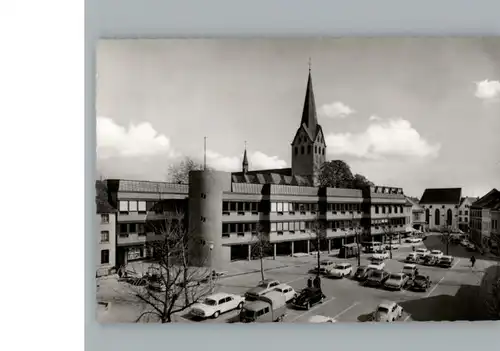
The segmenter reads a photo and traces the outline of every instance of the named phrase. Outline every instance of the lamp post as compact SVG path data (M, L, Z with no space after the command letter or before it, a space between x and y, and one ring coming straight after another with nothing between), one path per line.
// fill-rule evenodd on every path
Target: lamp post
M209 260L210 274L209 272L210 279L209 283L210 285L210 289L214 288L213 287L213 279L212 262L212 251L214 247L214 246L213 242L208 242L209 252Z

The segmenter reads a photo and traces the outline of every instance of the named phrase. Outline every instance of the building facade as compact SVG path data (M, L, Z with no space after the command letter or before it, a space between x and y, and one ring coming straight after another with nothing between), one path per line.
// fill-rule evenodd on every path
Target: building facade
M426 189L423 194L419 203L421 207L424 207L425 220L428 230L433 231L438 231L446 227L450 227L455 230L458 229L458 210L461 199L461 188L434 188L432 189Z
M417 201L411 198L407 198L407 203L408 201L411 211L411 219L410 224L412 229L418 230L423 232L424 231L426 227L425 210Z
M463 231L465 233L469 233L470 231L470 210L472 203L478 200L478 198L467 197L463 197L459 206L458 213L458 223L459 229Z
M491 212L492 221L491 242L491 251L497 255L499 255L500 253L500 249L499 251L500 245L500 204L499 204L493 208Z
M96 207L97 241L97 268L96 275L100 276L109 274L116 264L116 210L111 206L107 200L107 193L106 182L98 181L96 184Z
M471 240L477 245L488 250L493 244L491 239L493 214L495 210L500 204L500 192L496 189L492 189L491 191L476 201L471 206L470 218L471 230Z

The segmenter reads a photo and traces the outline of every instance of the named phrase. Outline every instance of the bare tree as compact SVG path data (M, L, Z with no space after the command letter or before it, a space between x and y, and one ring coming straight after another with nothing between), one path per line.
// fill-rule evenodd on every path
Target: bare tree
M259 224L257 227L257 231L252 240L250 244L251 246L251 252L252 256L257 256L260 261L260 265L261 279L263 280L265 279L264 270L264 258L267 256L268 252L272 245L269 239L269 233L265 230L263 226Z
M452 237L453 229L451 225L443 225L440 229L441 236L441 240L445 245L445 247L446 255L450 254L449 253L449 246L451 242Z
M189 182L189 171L203 170L204 168L203 164L199 163L188 157L185 157L184 159L177 163L170 165L168 169L168 181L175 183L186 184Z
M162 240L154 240L146 242L146 249L154 255L155 262L150 267L149 271L139 279L141 287L133 286L133 293L146 307L138 317L136 321L149 321L154 317L162 323L170 323L174 315L187 309L211 293L213 288L212 284L206 284L210 273L208 268L200 267L189 266L188 250L190 245L199 244L194 242L190 233L184 225L184 216L180 211L160 221L155 221L147 224Z
M383 225L382 228L384 239L384 245L385 243L387 248L387 239L389 239L389 251L390 259L394 258L393 257L392 248L392 243L393 237L396 233L394 229L391 224L385 224L387 225Z
M311 230L310 234L312 238L317 256L317 272L316 274L319 278L320 274L321 250L321 244L325 242L327 238L326 228L323 221L321 219L319 213L312 222Z

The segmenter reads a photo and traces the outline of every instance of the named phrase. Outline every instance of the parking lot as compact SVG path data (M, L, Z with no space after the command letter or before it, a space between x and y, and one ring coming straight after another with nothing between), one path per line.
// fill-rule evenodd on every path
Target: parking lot
M373 288L361 286L358 282L350 278L338 279L322 278L322 288L326 298L322 303L313 307L308 311L299 311L289 307L284 322L301 323L306 322L312 315L321 315L331 317L340 322L365 322L376 308L378 304L385 300L399 302L405 310L401 322L416 321L432 321L474 319L473 316L469 317L471 310L477 309L480 298L477 288L481 283L484 270L493 263L488 261L479 259L473 269L467 257L456 257L452 268L428 267L418 264L420 273L430 276L432 284L426 292L398 291L388 291L381 288ZM303 289L307 284L307 278L313 275L308 271L316 265L316 257L296 258L298 264L287 267L273 270L265 273L265 278L278 280L291 286L297 291ZM257 285L261 278L260 272L219 279L217 285L218 291L242 295L249 289ZM385 270L389 272L400 272L404 264L404 259L408 253L412 251L411 244L393 251L393 259L386 260ZM221 316L217 319L206 319L202 323L210 323L233 322L237 320L238 311L233 311ZM416 246L436 249L441 244L437 236L430 236L425 242ZM338 262L351 262L355 270L357 264L357 258L345 260L323 254L322 259L328 258ZM361 264L368 264L369 254L363 254ZM189 319L189 314L185 313L184 317Z

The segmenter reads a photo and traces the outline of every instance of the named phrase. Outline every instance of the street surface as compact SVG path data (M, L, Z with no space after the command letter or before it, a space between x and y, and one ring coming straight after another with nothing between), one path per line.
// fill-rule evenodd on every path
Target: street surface
M419 321L477 320L483 317L484 300L479 289L485 270L497 262L477 257L476 266L472 268L469 261L470 253L458 245L450 245L448 252L456 257L452 268L429 267L418 265L420 274L430 275L432 284L427 292L397 291L388 291L381 288L364 287L351 278L333 279L322 277L322 290L327 297L322 304L314 306L308 311L300 311L289 307L284 322L305 323L312 315L321 315L331 317L340 322L365 322L378 304L385 300L398 302L406 310L400 322ZM317 259L313 256L296 258L286 257L276 259L288 263L287 267L273 269L265 272L265 278L278 280L291 286L297 291L306 287L310 269L316 266ZM256 272L218 279L216 291L242 295L251 288L257 285L261 278L260 272ZM397 250L393 250L393 259L386 260L385 270L389 272L400 272L404 264L403 260L411 250L411 244L406 244ZM423 243L415 246L442 250L446 255L446 250L438 235L430 235ZM229 323L237 321L238 311L232 311L215 318L195 322L208 323ZM337 262L352 262L354 270L357 265L357 259L353 258L345 260L323 253L321 259L329 258ZM180 316L185 321L194 321L185 310ZM362 254L361 264L366 265L371 254ZM248 262L258 269L258 261ZM264 264L268 264L267 259Z

